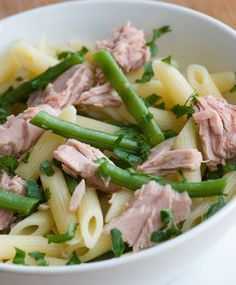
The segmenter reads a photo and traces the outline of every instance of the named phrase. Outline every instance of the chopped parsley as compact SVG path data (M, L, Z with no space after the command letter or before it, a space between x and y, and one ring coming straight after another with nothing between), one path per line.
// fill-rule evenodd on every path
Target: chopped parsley
M120 257L123 253L125 249L125 245L122 239L122 234L119 229L115 228L111 230L112 247L112 251L113 251L115 257Z
M165 209L160 212L161 218L162 224L163 222L163 227L158 231L154 231L151 236L151 241L156 242L160 242L165 241L173 237L177 236L181 234L181 231L176 224L173 217L173 211L170 209Z
M152 67L152 63L153 62L149 61L145 63L144 66L144 72L141 79L137 79L135 82L140 84L145 83L151 80L154 75L153 69Z
M203 220L205 220L211 217L212 216L222 208L226 205L226 201L225 201L223 196L219 196L218 201L212 205L211 206L203 216Z
M230 93L232 93L236 92L236 84L230 89Z
M162 63L163 62L167 64L171 65L172 59L170 54L168 57L162 59Z
M47 261L45 259L45 253L42 253L38 251L34 251L36 252L30 252L28 255L34 259L36 262L37 260L37 265L40 266L47 266L49 265Z
M155 107L163 110L165 109L165 102L161 102L161 103L156 105Z
M50 200L51 196L51 193L49 188L48 187L44 189L44 197L45 201L46 201Z
M46 160L40 163L40 170L48 176L50 176L54 175L55 172L54 171L50 162Z
M15 157L11 156L3 156L5 157L0 157L0 170L5 170L11 173L11 174L15 174L15 171L19 164L18 160Z
M11 114L10 113L8 109L0 108L0 124L2 124L6 122L7 121L7 117Z
M174 131L170 130L164 130L162 131L165 137L165 139L172 138L170 137L174 137L178 134Z
M150 41L146 43L146 46L148 46L150 50L151 54L152 58L153 57L157 54L158 50L158 48L156 44L156 40L162 36L162 35L166 33L171 32L171 30L169 26L163 26L161 27L153 30L153 34L152 37Z
M149 107L155 105L156 102L161 99L161 96L158 95L154 93L155 94L152 94L148 96L145 98L143 98L143 100L146 106Z
M82 58L84 58L84 55L89 51L88 48L87 48L83 46L81 49L81 50L75 52L69 51L65 51L57 52L57 54L56 55L59 60L64 59L66 59L73 55L76 55Z
M70 240L74 238L78 225L77 223L71 223L69 226L68 231L66 233L62 234L50 234L47 236L48 240L48 243L62 243Z
M27 164L29 160L30 154L31 153L29 150L22 160L23 163Z
M25 265L25 259L26 253L22 250L19 248L15 247L15 252L16 252L12 262L14 263L12 264Z
M193 105L197 104L199 101L197 97L199 95L195 92L193 92L186 101L184 105L177 104L170 110L175 114L176 118L179 118L185 115L189 118L194 114L194 109L192 105L187 105L187 104L190 100Z
M27 180L26 183L26 192L28 197L33 198L40 199L38 200L42 201L44 200L43 193L40 188L36 181L32 180Z
M72 254L71 258L69 260L66 264L67 265L72 265L81 264L81 262L79 258L76 253L76 251L73 251Z

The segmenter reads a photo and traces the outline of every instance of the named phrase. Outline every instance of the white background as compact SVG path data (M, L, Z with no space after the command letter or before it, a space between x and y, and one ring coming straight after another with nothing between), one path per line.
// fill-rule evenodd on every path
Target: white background
M236 285L236 225L225 235L225 237L221 240L212 248L204 254L200 262L194 264L193 268L177 278L173 281L166 284L167 285Z

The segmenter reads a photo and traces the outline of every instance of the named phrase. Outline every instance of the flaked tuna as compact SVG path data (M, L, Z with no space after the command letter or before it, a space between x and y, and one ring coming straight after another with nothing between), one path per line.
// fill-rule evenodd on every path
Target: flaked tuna
M42 104L47 104L57 109L63 109L68 106L75 105L79 104L79 99L82 93L88 90L92 87L93 81L93 73L92 68L85 64L80 64L72 67L60 76L52 83L48 84L47 88L43 91L39 91L30 96L28 103L27 101L28 106L36 106Z
M25 181L21 178L17 176L12 177L5 172L4 171L1 175L0 180L0 191L6 191L10 192L14 194L21 195L25 195ZM7 210L3 209L0 209L0 230L3 230L9 227L13 220L14 214L14 212L12 211Z
M43 132L42 129L30 124L29 120L34 116L40 111L45 111L53 115L58 115L58 112L48 105L39 105L41 106L33 107L29 108L22 113L16 116L13 115L9 116L7 122L0 126L0 156L16 156L18 157L28 151L31 146L36 142Z
M152 149L150 154L147 160L142 165L138 166L137 170L143 172L150 174L154 174L163 175L174 173L180 170L192 171L199 168L202 162L202 157L201 153L196 149L184 149L172 150L174 139L170 139L165 141Z
M85 180L83 178L78 185L76 187L71 197L70 205L69 206L69 210L72 212L76 212L80 204L84 194L86 190Z
M121 216L113 219L110 223L105 226L105 232L109 234L112 229L116 228L120 230L122 234L122 239L126 242L136 251L152 246L151 236L153 232L161 229L163 225L161 218L160 212L165 209L172 209L175 222L178 223L185 220L190 213L191 209L191 200L187 193L188 192L181 193L175 192L170 185L162 186L155 182L152 181L147 184L142 186L142 188L136 191L133 198L127 206Z
M113 57L120 66L126 73L139 69L144 63L150 59L150 53L149 48L147 48L145 39L143 31L136 28L136 27L132 26L130 22L127 22L124 26L120 27L113 35L112 37L102 41L96 42L96 49L105 49L112 53Z
M102 85L98 85L83 93L81 95L78 101L79 105L81 104L84 105L89 105L99 107L115 106L119 106L123 103L120 97L115 90L111 87L109 83L106 83Z
M236 106L230 104L224 99L212 96L206 96L204 97L199 97L199 101L194 107L195 112L193 115L194 120L199 126L199 133L205 158L210 169L215 170L218 164L225 164L225 159L229 159L236 156Z
M65 172L70 175L76 178L81 177L85 179L88 184L94 187L99 190L107 191L108 192L112 192L120 190L120 187L108 181L102 181L100 178L96 177L96 171L99 165L96 161L102 158L106 158L107 159L105 155L99 150L87 144L77 141L73 139L69 139L66 143L58 147L57 151L54 151L53 156L62 163L62 167Z

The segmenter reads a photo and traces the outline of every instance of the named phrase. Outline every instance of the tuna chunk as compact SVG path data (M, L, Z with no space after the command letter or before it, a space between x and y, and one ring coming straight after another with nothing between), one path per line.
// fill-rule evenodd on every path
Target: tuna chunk
M102 41L96 43L96 49L105 49L112 53L113 57L120 66L126 73L139 69L144 63L150 59L150 55L149 48L144 44L146 43L143 31L136 28L136 27L132 26L130 22L127 22L124 26L120 27L114 34L112 37Z
M70 205L69 206L69 210L72 212L76 212L80 204L84 194L86 190L85 180L83 178L78 185L76 187L71 197Z
M109 224L105 226L105 232L108 233L115 227L121 231L123 240L129 244L133 249L135 251L152 246L151 236L153 232L161 229L163 225L161 219L160 212L165 209L172 209L174 214L174 219L176 223L178 223L185 220L190 213L191 209L191 200L186 192L180 194L172 189L170 185L162 186L155 182L152 181L147 184L142 186L142 188L136 191L133 198L127 206L122 215L112 220Z
M58 111L55 110L48 105L41 105L37 107L33 107L29 108L22 113L16 116L13 115L9 116L7 122L0 126L0 156L16 156L18 157L28 151L31 146L36 142L43 132L42 129L30 124L29 120L34 116L40 111L45 111L53 115L58 115Z
M192 171L200 167L202 160L202 156L200 152L196 149L187 149L171 150L173 145L174 139L170 139L153 148L150 155L146 161L142 165L138 166L137 170L143 172L147 173L152 174L164 175L177 172L177 171L182 170Z
M115 90L111 87L109 83L107 83L102 85L98 85L83 93L82 94L79 99L78 103L84 105L90 105L98 107L115 106L119 106L123 103L120 97Z
M107 181L103 181L95 175L98 165L96 162L97 160L102 158L106 158L104 154L99 150L87 144L82 143L73 139L69 139L66 143L58 147L58 149L53 153L54 157L62 163L62 167L65 172L70 175L76 178L81 177L85 179L87 183L96 188L107 192L114 192L120 190L120 187L114 184Z
M194 106L195 112L193 116L194 120L199 126L199 133L204 153L204 157L207 161L207 164L210 170L215 170L218 164L225 164L225 159L229 159L236 156L236 106L230 104L224 99L211 96L199 97L199 102Z
M52 83L48 84L47 88L43 91L39 91L30 96L28 103L27 101L28 106L36 106L42 104L47 104L57 109L62 109L68 106L73 105L77 105L79 100L80 95L91 88L93 83L93 73L91 68L87 65L83 64L79 64L72 67L60 76Z
M4 171L1 175L0 180L0 190L2 191L6 191L10 192L14 194L21 195L25 195L25 181L19 177L17 176L12 177L10 176L5 172ZM0 209L0 230L3 230L9 227L13 220L14 214L14 212L12 211L7 210L3 209Z

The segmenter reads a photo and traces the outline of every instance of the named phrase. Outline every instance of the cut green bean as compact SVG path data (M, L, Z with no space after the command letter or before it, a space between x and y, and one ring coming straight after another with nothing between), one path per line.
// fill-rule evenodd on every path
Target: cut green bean
M79 64L83 61L81 57L74 55L54 66L49 68L44 72L35 78L22 84L14 89L7 91L1 96L0 97L0 107L4 108L8 108L10 107L15 103L25 102L28 98L31 93L37 90L41 90L45 89L48 84L54 80L60 75L73 66L77 64Z
M108 134L104 132L94 130L82 127L76 124L61 120L45 112L41 111L36 116L31 119L31 123L46 130L50 130L54 133L62 136L66 138L73 138L85 143L89 144L100 149L107 150L113 150L119 136L115 135ZM134 153L138 153L140 150L138 143L132 140L123 138L119 143L119 147L127 151Z
M124 170L112 164L107 161L103 161L100 165L97 170L96 175L100 177L109 178L111 182L132 190L136 190L142 187L142 185L149 183L151 181L155 181L162 185L166 185L168 184L172 186L172 188L181 193L187 191L190 197L205 197L218 195L222 195L227 182L226 178L222 178L218 179L205 181L201 182L183 182L179 183L167 180L166 178L161 177L142 173L138 173L134 171Z
M2 209L11 210L18 213L25 215L29 215L35 210L36 210L39 204L39 199L31 198L24 196L18 195L5 191L0 191L0 208Z
M110 82L112 86L118 93L121 97L125 105L129 112L133 117L142 131L145 135L151 145L153 146L163 141L164 140L164 136L160 129L155 122L151 113L143 101L136 93L134 89L130 83L109 52L104 50L99 50L94 55L94 59L97 64L101 69L107 78Z

